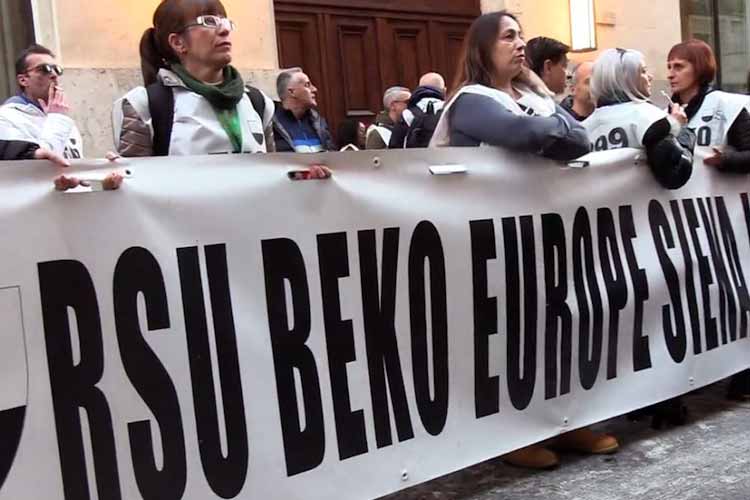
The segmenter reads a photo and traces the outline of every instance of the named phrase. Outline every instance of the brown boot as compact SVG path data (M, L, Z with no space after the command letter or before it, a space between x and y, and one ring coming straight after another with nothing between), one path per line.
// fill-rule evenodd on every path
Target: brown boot
M512 452L507 454L502 457L505 462L511 465L523 468L534 469L549 469L555 467L559 464L558 456L552 451L540 445L532 445Z
M601 433L596 433L587 428L584 428L569 432L558 437L554 441L554 448L561 451L572 451L590 454L608 454L616 452L619 448L619 444L615 437Z

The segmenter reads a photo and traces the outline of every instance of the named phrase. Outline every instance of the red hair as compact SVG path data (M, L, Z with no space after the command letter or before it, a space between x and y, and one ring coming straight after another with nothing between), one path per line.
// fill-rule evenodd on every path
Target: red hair
M713 50L706 42L696 39L692 39L685 42L680 43L672 47L668 55L667 60L680 59L686 60L693 65L696 80L702 85L706 85L712 82L716 76L717 68L717 62Z

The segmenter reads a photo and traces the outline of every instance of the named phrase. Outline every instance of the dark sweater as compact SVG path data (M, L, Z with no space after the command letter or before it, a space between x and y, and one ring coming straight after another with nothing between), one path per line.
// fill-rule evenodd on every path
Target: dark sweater
M693 152L696 141L695 132L683 126L677 136L673 136L671 132L671 124L668 119L664 118L653 124L644 134L643 143L647 153L647 160L654 176L663 187L670 189L676 189L686 184L692 174Z
M500 146L514 151L538 154L547 158L564 161L575 159L588 153L590 145L586 130L558 105L556 113L547 117L538 116L516 115L492 98L476 94L467 93L461 95L451 107L449 114L450 124L450 146L478 146L483 143L495 146Z
M580 122L586 119L586 116L579 115L574 109L574 103L573 96L569 95L564 99L560 102L560 106L566 111L575 119Z

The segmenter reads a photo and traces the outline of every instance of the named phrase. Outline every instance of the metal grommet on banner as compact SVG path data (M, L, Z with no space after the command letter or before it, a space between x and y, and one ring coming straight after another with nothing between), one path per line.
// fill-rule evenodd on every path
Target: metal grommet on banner
M689 385L694 385L695 381L693 377L689 377Z
M406 481L409 479L409 475L407 470L403 470L401 474L401 479L402 481Z
M382 162L380 158L381 157L376 156L374 158L373 156L372 163L374 168L378 168L382 166Z
M567 426L569 423L569 419L567 417L563 417L563 426Z

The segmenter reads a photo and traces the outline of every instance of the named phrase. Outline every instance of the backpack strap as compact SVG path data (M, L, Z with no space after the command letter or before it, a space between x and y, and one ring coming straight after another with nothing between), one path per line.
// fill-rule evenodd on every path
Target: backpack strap
M174 94L172 88L165 86L162 82L158 81L146 87L153 128L153 155L158 156L168 156L174 117ZM263 121L266 106L265 97L259 89L247 85L246 92L255 110Z
M265 97L263 93L258 89L252 86L248 85L246 87L246 93L250 100L253 107L258 114L261 119L261 122L263 122L265 112L266 104ZM264 124L265 129L266 124Z
M168 156L174 117L174 96L172 88L164 85L160 80L146 87L150 112L152 121L153 135L153 152L154 156Z
M413 106L406 109L405 111L408 111L408 113L402 113L402 120L406 123L407 127L411 127L415 120L416 120L425 113L417 106Z

